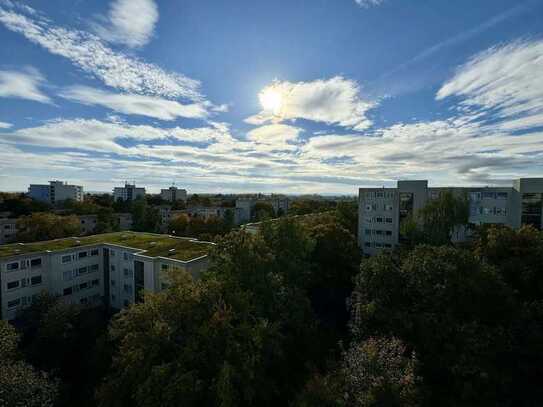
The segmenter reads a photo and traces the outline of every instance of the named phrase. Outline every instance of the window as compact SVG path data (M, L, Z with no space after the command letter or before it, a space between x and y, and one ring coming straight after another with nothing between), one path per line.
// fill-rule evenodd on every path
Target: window
M99 284L99 279L94 279L93 281L92 279L91 285L94 286L98 286Z
M72 256L70 255L64 255L63 257L62 255L61 261L63 264L68 263L72 261Z
M72 271L70 270L68 271L63 272L63 279L64 281L68 281L72 279Z
M40 258L35 258L37 259L32 259L30 262L31 268L40 267L42 263L42 259Z
M42 284L42 277L40 274L39 276L35 276L31 278L31 285L33 286Z
M132 277L133 273L132 274L132 270L125 268L124 271L124 275L127 279L128 278Z
M371 229L365 229L365 235L371 235L372 232Z
M22 279L21 280L21 285L22 287L26 287L27 285L28 279L24 278Z
M168 265L166 264L161 264L161 268L162 270L166 270L168 269Z
M125 252L123 255L125 261L128 261L129 259L129 254Z
M86 274L87 272L87 267L81 267L80 269L79 267L78 273L79 275Z
M483 199L494 199L495 197L495 196L494 192L483 192L482 195Z
M85 297L80 299L80 304L84 305L88 304L88 299Z
M379 217L377 217L376 220L377 223L382 223L383 222L383 218Z
M78 253L78 257L79 259L86 258L88 254L88 252L84 251L85 252L80 252Z
M496 195L496 199L507 199L508 197L508 193L506 192L497 192Z
M116 281L112 279L111 282L111 286L115 286L116 282Z
M386 219L386 223L392 223L393 221L393 219L389 217L387 218Z
M390 248L393 246L389 243L385 243L384 246L386 248Z
M479 201L481 198L481 193L479 192L471 192L469 195L469 199L472 201Z
M94 264L89 267L90 272L95 272L99 270L99 266L98 264Z
M115 251L114 250L110 250L110 255L111 257L115 257Z
M367 247L371 247L371 243L369 242L365 242L364 246Z
M392 231L385 231L385 235L388 236L392 236Z
M376 198L383 198L384 196L384 192L376 192L375 194Z
M81 290L85 290L85 289L89 288L89 283L87 282L83 282L85 283L81 283L79 286L80 291Z
M127 293L131 294L132 292L132 285L129 284L125 284L123 288L124 288L124 292Z
M20 300L19 298L14 300L8 301L7 306L8 309L11 309L16 307L20 305Z
M376 235L383 235L383 231L381 230L376 230Z
M129 301L125 299L123 302L124 306L124 307L128 307L130 304L130 302Z
M113 265L111 265L111 271L115 271L115 266Z
M73 291L72 288L73 287L68 287L63 290L63 296L71 295Z
M115 295L112 294L111 297L111 299L114 303L116 300L116 299Z
M18 270L19 268L19 262L15 262L11 263L8 263L6 266L7 271L11 271Z
M20 284L19 280L15 280L17 281L12 281L7 283L7 290L12 290L17 289L20 285Z
M90 255L93 256L98 256L99 254L99 250L97 249L93 249L90 251Z

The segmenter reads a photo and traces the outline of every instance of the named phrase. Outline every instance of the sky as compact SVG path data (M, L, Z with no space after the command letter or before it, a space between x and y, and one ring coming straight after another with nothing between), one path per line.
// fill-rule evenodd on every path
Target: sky
M84 186L87 191L107 191L130 180L154 193L173 184L194 193L276 192L281 193L356 194L359 187L392 186L397 179L428 179L431 186L509 185L514 178L543 176L543 0L235 0L0 0L0 191L25 191L29 184L57 179Z

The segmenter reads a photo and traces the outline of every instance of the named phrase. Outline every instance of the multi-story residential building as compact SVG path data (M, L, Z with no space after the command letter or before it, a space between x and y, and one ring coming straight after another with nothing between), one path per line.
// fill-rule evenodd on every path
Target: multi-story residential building
M116 216L118 223L120 232L121 231L127 231L132 229L133 225L133 218L131 213L115 213L114 216Z
M141 187L139 188L134 184L125 183L125 187L115 187L113 191L113 197L115 202L119 201L132 201L141 198L141 199L145 198L145 188Z
M68 200L72 200L80 202L83 201L84 197L83 186L69 185L68 183L60 181L50 181L48 185L31 184L28 189L28 196L34 199L54 205L57 202Z
M94 233L96 229L98 217L97 215L79 215L78 217L80 221L81 227L81 234L84 235L88 235Z
M269 203L273 208L276 216L284 215L288 213L290 206L290 200L285 197L281 197L273 196L269 198L262 196L256 197L244 197L236 199L236 207L239 212L239 223L244 223L249 222L252 218L255 206L259 202Z
M175 202L180 200L186 202L187 200L187 191L184 189L180 189L174 186L172 186L167 189L161 189L161 198L166 201L171 202Z
M358 238L360 247L365 254L372 255L384 249L392 249L401 242L400 226L403 220L417 213L429 200L438 198L442 191L450 191L455 194L461 194L466 196L469 202L470 210L469 223L474 225L491 224L501 224L517 228L524 224L531 224L540 230L543 223L543 178L525 178L514 181L512 187L445 187L429 188L427 180L413 181L398 181L396 188L359 188L359 229ZM460 228L453 234L453 240L462 241L468 237L466 228Z
M186 214L188 212L185 210L174 210L168 205L158 205L159 214L161 219L161 223L160 227L162 232L166 232L169 224L171 220L178 216L182 214Z
M14 319L19 310L31 304L33 299L42 291L61 297L66 302L91 306L104 305L113 309L121 309L132 303L142 301L143 291L157 292L167 287L170 282L169 273L183 270L196 277L207 268L208 260L207 253L213 244L192 239L144 233L128 232L113 233L86 237L59 239L52 241L23 244L19 243L0 246L0 319Z
M0 218L0 244L3 244L15 241L16 237L17 228L16 227L16 223L17 219L11 218Z

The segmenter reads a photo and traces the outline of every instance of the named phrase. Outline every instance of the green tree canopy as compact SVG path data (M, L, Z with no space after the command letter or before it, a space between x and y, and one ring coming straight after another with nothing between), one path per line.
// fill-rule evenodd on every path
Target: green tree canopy
M75 216L59 216L51 213L37 212L30 215L19 218L17 222L17 237L20 242L30 242L47 240L80 235L81 231L80 220Z

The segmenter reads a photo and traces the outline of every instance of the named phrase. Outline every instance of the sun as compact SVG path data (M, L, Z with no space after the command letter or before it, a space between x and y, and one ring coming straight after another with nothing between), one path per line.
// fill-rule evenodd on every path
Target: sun
M265 111L271 112L276 115L280 113L282 105L282 96L279 90L275 89L272 87L268 87L263 90L259 95L259 99L262 106Z

